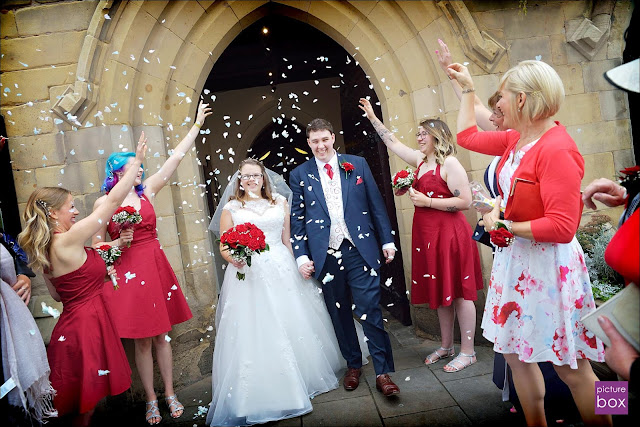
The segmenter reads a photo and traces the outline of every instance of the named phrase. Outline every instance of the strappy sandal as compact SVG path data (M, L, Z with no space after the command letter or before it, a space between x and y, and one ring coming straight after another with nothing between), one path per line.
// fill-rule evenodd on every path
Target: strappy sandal
M148 424L153 425L161 423L162 418L160 414L158 404L158 399L152 401L146 402L147 412L146 410L145 418ZM157 418L156 422L151 421L155 418Z
M436 350L427 356L424 361L425 365L430 365L435 363L442 359L451 357L455 356L454 347L446 348L441 347ZM447 352L443 355L438 352Z
M461 352L450 362L443 368L445 372L457 372L477 362L475 350L472 354L466 354ZM462 361L464 357L467 361Z
M183 415L184 411L184 407L177 399L177 395L173 394L175 395L167 396L165 397L165 401L170 411L172 419L173 418L178 418ZM179 411L183 411L178 416L174 415Z

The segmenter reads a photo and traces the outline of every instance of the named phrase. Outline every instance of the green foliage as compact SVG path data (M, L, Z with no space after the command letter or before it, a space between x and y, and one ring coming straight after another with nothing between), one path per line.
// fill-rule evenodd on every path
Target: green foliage
M610 217L603 215L594 215L589 223L584 226L579 228L576 237L578 241L581 245L585 254L585 261L590 277L594 298L606 301L622 289L624 282L621 276L612 269L604 260L604 255L606 248L614 234L615 230L610 223Z
M527 0L519 0L519 8L522 13L526 16L527 12Z

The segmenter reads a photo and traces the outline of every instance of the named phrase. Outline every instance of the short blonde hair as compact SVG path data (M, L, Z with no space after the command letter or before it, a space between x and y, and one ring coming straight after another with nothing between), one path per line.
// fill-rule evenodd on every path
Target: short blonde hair
M434 138L434 146L436 163L443 165L445 160L449 156L456 155L457 149L451 132L446 123L439 119L425 119L418 125L424 128L426 132Z
M531 122L551 117L557 113L564 99L565 94L562 80L554 69L544 62L536 60L525 60L508 70L501 79L500 88L509 91L513 99L511 115L517 123L524 121ZM526 94L525 104L521 111L517 111L515 99L520 92Z

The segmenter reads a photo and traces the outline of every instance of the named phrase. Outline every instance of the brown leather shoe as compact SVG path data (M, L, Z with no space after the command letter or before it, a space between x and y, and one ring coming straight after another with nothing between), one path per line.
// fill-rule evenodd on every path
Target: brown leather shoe
M344 378L343 383L345 390L349 391L353 391L358 387L359 383L359 378L361 374L360 369L352 368L348 368Z
M382 374L376 378L376 386L377 390L381 391L386 397L400 393L399 387L393 382L388 374Z

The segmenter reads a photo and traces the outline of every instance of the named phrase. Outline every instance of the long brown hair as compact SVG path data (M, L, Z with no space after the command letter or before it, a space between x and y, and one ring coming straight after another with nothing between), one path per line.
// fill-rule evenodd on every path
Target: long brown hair
M435 159L438 164L443 165L446 157L456 155L457 151L456 145L453 139L451 132L446 123L439 119L425 119L418 125L423 127L427 133L433 137L434 139Z
M275 204L275 201L272 195L272 191L269 179L267 175L266 170L262 162L252 158L247 158L242 161L239 165L238 172L239 172L238 179L240 181L241 169L246 165L252 165L259 166L261 170L263 177L263 185L261 189L261 197L269 201L273 204ZM241 202L244 207L244 202L245 191L242 187L238 181L234 194L228 200L237 200Z
M52 210L58 210L64 205L70 195L70 191L59 187L43 187L35 190L29 198L23 216L25 226L24 230L18 235L18 241L20 245L26 253L29 259L29 267L37 269L47 269L51 266L48 258L53 230L50 214Z

